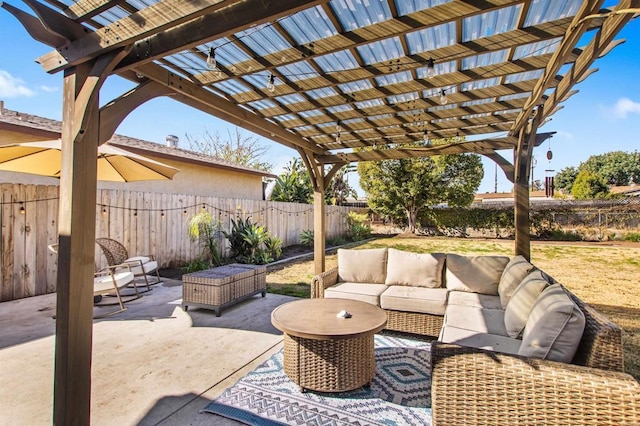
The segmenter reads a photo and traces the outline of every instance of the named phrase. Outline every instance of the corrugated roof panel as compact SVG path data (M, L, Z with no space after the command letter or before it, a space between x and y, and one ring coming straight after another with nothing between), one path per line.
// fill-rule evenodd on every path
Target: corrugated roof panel
M370 89L374 87L370 80L364 79L365 80L360 80L348 83L338 85L339 89L344 93L351 93L364 90Z
M452 103L444 105L439 105L427 108L427 111L430 112L443 111L441 110L453 109L458 108L458 105L455 103Z
M400 58L404 56L404 52L398 37L392 37L357 47L356 49L364 62L367 65L388 61Z
M355 118L345 120L342 120L342 124L353 124L362 122L366 121L363 118L359 117Z
M386 99L389 104L395 104L413 101L419 98L419 94L416 92L410 92L412 93L400 94L401 95L388 96Z
M121 7L120 6L116 6L105 11L93 17L92 19L102 25L105 26L109 25L114 22L129 16L129 12L128 12Z
M235 34L238 38L254 52L258 55L263 56L275 53L292 47L273 27L267 24L263 24L239 32Z
M226 93L232 95L246 92L250 90L249 87L237 80L227 80L219 82L213 84L213 86Z
M502 115L516 113L518 113L522 110L518 109L510 109L506 110L498 111L494 112L494 115Z
M460 87L461 91L466 91L480 89L495 86L500 84L500 77L493 78L486 79L478 80L462 83Z
M522 93L518 93L509 95L505 95L498 98L498 101L507 101L517 99L527 98L530 96L531 92L524 92Z
M293 129L299 132L305 131L309 131L314 130L314 127L310 125L306 125L304 126L296 127Z
M388 114L382 114L370 116L367 118L371 121L372 120L381 120L388 119L394 117L392 116L394 115L386 113Z
M495 98L487 98L485 99L479 99L470 101L462 102L460 105L463 107L471 106L476 105L492 103L495 101Z
M350 31L384 21L391 19L392 15L388 5L387 1L366 0L331 0L330 5L345 30Z
M316 6L287 17L279 21L279 22L296 41L299 44L305 44L337 34L337 31L327 16L322 7Z
M325 88L321 88L307 91L307 95L313 99L320 99L332 96L338 95L338 93L334 88L330 87L323 87Z
M375 77L376 83L380 86L384 86L408 81L412 80L411 72L407 71Z
M325 108L327 112L332 113L339 113L341 112L352 111L353 109L354 108L347 104L342 104L344 105L338 105Z
M349 50L345 50L313 58L317 65L326 73L358 68L359 65Z
M464 115L459 118L463 119L471 119L476 118L487 117L491 115L491 113L476 113L478 114L474 114Z
M398 10L398 14L401 16L409 14L418 11L426 9L443 4L444 4L449 2L453 0L395 0L396 6Z
M506 62L509 52L508 48L500 51L490 52L486 53L469 57L462 58L462 65L461 69L464 70L496 64Z
M139 10L155 4L158 2L154 0L148 1L150 0L127 0L126 3L127 3Z
M249 102L246 104L254 108L259 110L271 108L279 106L276 103L269 99L261 99L261 100Z
M276 120L280 122L287 121L295 120L299 118L294 114L283 114L285 115L281 115L273 117Z
M284 77L292 81L302 80L320 76L320 74L305 61L300 61L298 62L278 67L277 68L278 72Z
M323 115L323 112L319 110L310 110L306 111L300 112L298 114L303 117L308 118Z
M436 61L434 65L435 75L439 75L456 72L457 70L457 61L439 62ZM427 66L416 69L418 78L424 79L427 78L427 70L428 72Z
M274 98L281 103L284 104L290 104L302 102L305 102L306 100L302 95L297 93L287 95Z
M539 24L545 22L555 20L566 17L574 16L577 12L582 4L582 0L534 0L531 4L525 20L524 26L526 27Z
M457 87L458 86L449 86L447 87L442 87L434 88L422 91L422 96L426 98L431 97L439 96L441 95L441 91L444 90L447 96L458 92Z
M465 42L507 32L516 28L522 5L518 4L513 6L503 8L465 18L463 20L463 42Z
M180 52L163 58L168 62L197 74L208 70L204 59L193 53L188 51Z
M336 121L332 121L330 122L322 123L317 126L321 128L326 128L331 127L335 129L338 123Z
M432 50L439 48L453 45L456 41L456 27L455 22L450 22L438 26L426 28L418 31L408 33L405 35L410 54L415 54ZM433 58L437 60L439 58Z
M504 80L505 84L508 84L523 81L538 79L542 76L544 70L540 69L540 70L529 71L507 75Z
M355 103L356 108L363 109L386 105L385 104L381 99L370 99L372 100L368 100Z
M553 39L537 42L524 45L518 46L514 49L513 60L545 54L549 53L553 53L558 47L562 39L561 37Z

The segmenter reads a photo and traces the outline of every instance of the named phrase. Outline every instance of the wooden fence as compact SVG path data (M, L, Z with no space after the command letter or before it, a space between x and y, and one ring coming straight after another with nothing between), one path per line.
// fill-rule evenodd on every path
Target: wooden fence
M253 222L266 226L270 234L283 240L283 245L287 246L299 243L299 234L304 230L313 229L313 205L186 195L117 190L98 190L96 210L96 237L110 237L124 244L130 255L153 254L158 260L161 268L181 266L201 256L203 250L188 238L188 221L204 208L220 221L223 230L229 231L231 219L239 216L243 218L250 217ZM1 239L0 302L54 292L56 288L57 256L46 247L57 242L58 200L58 186L0 184L0 235ZM347 232L347 215L349 211L363 211L357 207L326 206L326 228L327 238L343 235ZM98 268L107 265L100 251L96 246L96 263Z

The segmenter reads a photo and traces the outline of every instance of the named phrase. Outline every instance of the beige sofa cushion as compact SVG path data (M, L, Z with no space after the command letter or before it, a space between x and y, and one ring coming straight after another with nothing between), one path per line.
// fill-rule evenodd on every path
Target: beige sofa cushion
M407 286L389 286L380 297L380 306L384 309L401 311L425 313L435 315L444 315L446 306L447 294L448 291L444 288L409 287Z
M525 356L551 360L568 363L572 361L582 337L585 326L585 317L583 313L559 284L555 284L546 288L537 299L528 318L524 331L522 343L518 353Z
M463 256L455 254L446 254L446 287L450 290L497 295L498 293L498 285L503 271L510 259L505 256Z
M535 267L522 256L519 255L512 258L506 266L501 276L498 287L498 291L502 308L505 309L516 288L522 281L532 270Z
M445 343L454 343L459 345L485 349L508 354L517 354L521 343L518 339L486 333L479 333L471 330L461 329L451 326L443 326L439 340Z
M342 298L363 301L380 307L380 296L387 288L387 286L383 284L369 283L340 283L325 289L324 298Z
M408 252L395 249L389 248L387 254L388 258L387 262L386 285L393 285L412 286L436 288L442 287L442 278L445 260L445 256L443 253L423 254Z
M385 284L386 272L387 248L381 249L366 249L360 250L338 249L337 253L338 259L338 269L339 281L344 282Z
M504 321L504 311L501 309L486 309L449 304L446 309L444 324L446 326L452 326L460 329L464 329L481 333L486 333L508 337Z
M490 309L502 309L499 296L465 292L459 291L450 291L448 297L447 305L456 305Z
M549 284L540 270L535 270L527 275L516 289L506 307L504 319L508 335L513 338L517 338L522 332L526 324L532 309L538 297Z

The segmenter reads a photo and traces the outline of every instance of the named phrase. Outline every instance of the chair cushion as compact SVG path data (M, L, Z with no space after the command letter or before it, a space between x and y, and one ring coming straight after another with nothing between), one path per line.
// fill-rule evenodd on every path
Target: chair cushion
M342 298L363 301L380 307L380 296L387 288L387 286L383 284L369 283L341 283L325 289L324 298Z
M141 261L143 264L148 262L151 260L150 257L144 256L133 256L135 257L131 257L125 260L125 262L132 262Z
M380 297L380 306L384 309L400 311L415 312L437 315L444 315L448 291L444 288L411 287L405 286L391 286L384 291Z
M124 287L133 280L133 273L127 271L123 271L114 273L113 280L110 274L101 275L94 277L94 293L101 293L115 290L114 285L114 280L118 288Z
M423 254L408 252L395 249L389 247L386 278L385 285L392 285L411 286L437 288L442 287L442 278L445 260L445 256L443 253Z
M522 256L519 255L512 258L506 266L501 276L498 287L498 291L502 308L505 309L516 288L522 281L532 270L535 267Z
M477 332L480 333L486 333L508 337L504 321L504 311L501 309L487 309L464 306L456 305L448 305L445 313L444 325Z
M343 282L362 283L371 283L384 284L386 276L386 268L387 248L381 249L366 249L360 250L338 249L337 253L338 261L338 269L339 281Z
M568 363L572 361L581 340L585 326L585 315L564 290L560 284L553 284L546 288L540 295L533 306L525 327L521 346L517 354L526 356Z
M517 338L522 332L526 324L537 298L549 284L540 270L535 270L527 275L520 285L516 289L506 307L504 320L508 335L513 338Z
M505 256L463 256L455 254L446 254L446 287L450 290L454 290L494 295L498 295L498 285L503 271L510 259Z
M492 309L502 309L499 296L465 292L461 291L450 291L448 297L447 305L453 305L466 306L479 308Z
M490 350L510 354L517 354L520 346L522 342L517 339L486 333L480 333L469 330L461 329L451 326L443 326L439 340L445 343L454 343L460 345Z
M132 266L134 265L132 262L130 269L136 276L148 274L153 272L157 269L158 263L157 265L157 261L147 261L145 264L144 262L142 267L138 266Z

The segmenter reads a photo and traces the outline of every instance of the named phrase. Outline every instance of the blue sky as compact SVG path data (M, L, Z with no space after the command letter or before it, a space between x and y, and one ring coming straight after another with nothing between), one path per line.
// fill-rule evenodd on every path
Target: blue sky
M533 178L544 180L546 168L558 171L567 166L576 166L592 155L618 150L633 152L640 146L640 18L628 23L618 37L627 41L594 64L600 70L575 87L579 92L564 103L564 107L540 131L553 131L558 132L552 139L534 150L536 161ZM0 100L5 100L5 108L54 119L61 119L62 93L62 74L48 75L34 60L53 49L33 40L15 19L4 10L0 10L0 78ZM186 135L201 136L205 131L224 134L234 127L225 122L167 98L157 98L146 103L131 113L119 127L116 133L163 144L166 136L171 134L179 136L182 147L187 147ZM263 138L263 142L268 148L267 161L274 165L274 172L279 173L284 165L297 155L295 151ZM118 77L110 77L101 91L101 105L131 89L132 84ZM486 174L478 192L494 192L494 162L482 157ZM512 186L498 169L498 192L510 191ZM554 152L552 161L547 161L546 153L549 148ZM352 185L357 183L357 174L351 174L349 178ZM21 3L13 0L12 5L24 8ZM502 152L506 158L511 159L511 152Z

